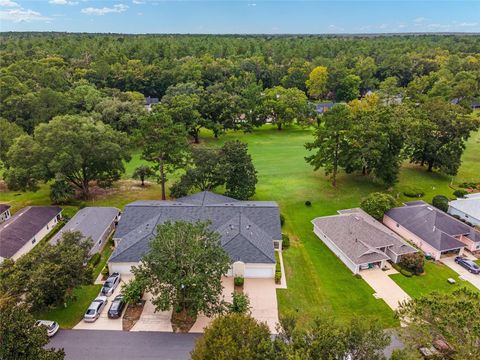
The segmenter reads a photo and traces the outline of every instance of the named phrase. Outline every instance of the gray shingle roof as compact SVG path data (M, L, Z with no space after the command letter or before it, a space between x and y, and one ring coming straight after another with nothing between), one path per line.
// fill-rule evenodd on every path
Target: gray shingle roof
M406 204L407 206L390 209L384 214L426 242L437 250L442 251L464 247L463 243L453 237L456 236L469 234L471 230L469 226L428 204L424 202L416 204Z
M4 258L12 257L16 253L55 217L62 212L62 208L51 206L31 206L23 209L6 221L0 225L0 256Z
M11 206L6 204L0 204L0 214L1 214L8 210Z
M312 223L326 235L352 262L358 265L389 259L389 256L378 249L388 247L399 255L418 251L409 245L397 235L359 208L354 209L348 209L339 211L339 215L322 217L312 220Z
M98 251L99 246L98 241L101 239L105 232L111 225L120 212L119 209L111 207L85 207L77 212L65 226L51 239L50 244L56 244L61 238L62 234L68 231L80 231L85 238L90 238L93 242L93 246L89 253L92 254Z
M126 206L114 236L117 240L117 247L108 261L113 262L138 262L149 249L149 242L156 233L157 225L169 221L177 221L181 220L192 222L200 220L211 222L211 229L220 234L222 245L233 261L242 261L248 263L275 263L273 240L281 240L281 229L278 206L275 202L259 201L241 201L206 191L172 201L137 201Z

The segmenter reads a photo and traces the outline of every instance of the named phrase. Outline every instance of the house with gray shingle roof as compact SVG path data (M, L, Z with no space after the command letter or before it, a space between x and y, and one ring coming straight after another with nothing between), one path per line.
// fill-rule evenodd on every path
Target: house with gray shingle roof
M391 209L386 212L383 219L383 223L402 237L412 242L426 253L430 253L435 260L439 260L442 256L457 255L462 255L467 242L471 241L476 242L480 242L480 237L477 231L471 227L440 210L422 201L416 201L411 203L405 203L405 206Z
M0 264L5 258L10 258L16 260L33 249L55 226L61 218L62 209L54 206L29 206L16 213L10 218L0 225Z
M81 231L83 238L89 238L93 243L89 253L90 256L102 250L109 237L115 229L115 225L119 217L120 211L119 209L111 207L85 207L77 212L65 225L50 241L51 244L57 244L65 232Z
M157 232L157 226L167 221L210 221L212 230L220 234L221 238L221 244L231 259L232 267L227 276L238 276L262 278L273 278L275 273L275 248L281 249L281 230L279 208L275 202L263 201L242 201L206 191L170 201L136 201L126 206L113 237L116 246L108 262L110 272L118 272L122 274L129 274L131 267L137 265L148 251L150 242Z
M382 268L387 260L397 263L401 258L405 254L417 252L417 250L411 246L395 233L386 227L362 210L358 208L337 211L339 215L319 217L312 220L313 227L313 231L338 258L355 274L362 270L377 266Z

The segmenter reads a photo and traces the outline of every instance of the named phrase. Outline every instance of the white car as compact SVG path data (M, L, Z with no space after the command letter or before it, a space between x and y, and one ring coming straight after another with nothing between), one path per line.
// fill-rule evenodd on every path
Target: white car
M98 296L90 305L86 312L84 316L84 321L87 322L94 322L97 320L108 301L106 296Z
M43 320L38 320L35 322L35 326L45 326L47 330L47 333L48 337L51 337L57 333L59 329L59 325L55 321Z
M111 296L116 288L120 283L121 279L121 276L118 272L114 272L108 277L106 281L105 281L100 294L103 296Z

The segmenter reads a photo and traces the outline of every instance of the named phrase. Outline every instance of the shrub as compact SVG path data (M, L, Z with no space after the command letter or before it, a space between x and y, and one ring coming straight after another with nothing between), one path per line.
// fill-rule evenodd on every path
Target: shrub
M128 303L130 302L138 304L141 300L144 292L145 290L145 284L139 280L138 279L134 279L129 282L123 285L121 290L124 297L125 302Z
M401 267L396 263L394 263L393 262L392 267L399 272L401 271Z
M101 272L103 277L105 278L109 276L109 270L107 266L101 271L103 272Z
M467 191L462 189L458 189L453 192L453 195L458 198L462 198L469 193Z
M424 191L420 189L412 187L408 187L410 188L406 188L403 192L404 195L408 197L421 197L424 195Z
M49 196L53 204L67 204L73 199L75 195L75 191L73 187L67 182L63 180L56 180L50 187L50 192Z
M312 205L311 202L312 201L307 200L305 203L306 206L309 207Z
M359 279L363 279L362 278L360 274L355 274L355 276L354 274L355 278Z
M243 286L244 284L244 278L242 277L235 277L234 280L234 285L237 286Z
M459 185L459 187L463 188L467 188L476 189L479 185L478 183L474 182L464 182Z
M282 249L288 249L290 245L290 240L288 234L282 233Z
M285 218L283 214L280 214L280 222L282 227L284 226L285 222Z
M275 274L275 282L276 284L280 284L282 275L281 272L282 271L276 271Z
M412 253L403 255L400 260L400 265L406 270L416 275L422 274L424 271L424 255L420 252L416 252L418 253Z
M373 217L378 220L382 219L385 212L397 205L396 200L390 195L378 192L372 193L362 200L361 205L360 205L363 210Z
M246 294L234 292L232 294L232 303L227 305L227 308L230 313L246 314L249 311L250 307L250 301L248 295Z
M407 277L411 277L414 275L411 272L405 269L401 269L400 272L403 275Z
M89 259L88 264L91 265L93 267L94 267L99 263L101 258L101 254L100 253L96 253Z
M445 212L447 212L448 208L448 201L449 201L447 197L443 195L436 195L432 200L432 205L441 210Z

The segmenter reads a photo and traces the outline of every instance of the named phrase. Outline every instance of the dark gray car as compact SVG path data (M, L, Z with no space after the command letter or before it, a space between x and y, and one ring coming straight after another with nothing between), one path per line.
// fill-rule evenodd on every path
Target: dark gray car
M466 269L470 272L474 274L480 274L480 266L479 266L474 262L471 260L459 256L455 258L455 262Z

